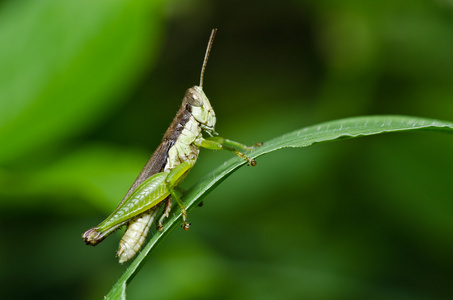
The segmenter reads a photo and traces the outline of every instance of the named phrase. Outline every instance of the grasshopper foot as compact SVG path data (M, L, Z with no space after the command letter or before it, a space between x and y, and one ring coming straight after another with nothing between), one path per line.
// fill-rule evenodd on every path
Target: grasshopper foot
M189 230L191 224L187 222L187 213L185 207L181 207L181 211L183 222L182 220L182 225L181 225L182 227L185 231Z
M186 222L187 221L183 221L183 224L181 225L184 230L187 231L189 230L191 224Z

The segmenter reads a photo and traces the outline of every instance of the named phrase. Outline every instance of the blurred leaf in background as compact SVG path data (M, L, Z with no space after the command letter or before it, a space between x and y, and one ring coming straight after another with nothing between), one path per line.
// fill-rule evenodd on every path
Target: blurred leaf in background
M212 27L220 28L205 76L205 90L218 116L217 132L245 143L263 141L304 126L343 117L374 114L401 114L453 120L453 7L450 1L437 0L361 1L180 1L59 1L3 0L0 4L0 221L4 231L0 251L0 278L5 299L101 299L124 270L114 258L119 236L113 236L95 248L84 246L80 233L102 220L118 203L158 143L174 115L187 88L197 84L205 47ZM127 289L131 299L452 299L453 246L451 156L453 141L448 135L407 133L375 137L318 146L302 150L285 150L259 159L257 168L242 168L210 194L203 207L191 212L191 231L178 230L157 250ZM199 161L184 183L185 188L230 157L228 153L201 152Z
M66 250L71 242L79 239L80 229L61 229L67 225L73 226L66 218L97 207L102 212L115 206L113 202L124 190L135 173L134 165L142 165L142 153L113 146L90 136L90 129L109 117L126 100L132 89L155 60L161 35L163 1L53 1L3 1L0 14L0 135L0 187L2 222L8 229L1 247L2 281L17 297L52 298L51 295L68 298L66 288L84 280L82 276L90 267L73 258L75 249Z

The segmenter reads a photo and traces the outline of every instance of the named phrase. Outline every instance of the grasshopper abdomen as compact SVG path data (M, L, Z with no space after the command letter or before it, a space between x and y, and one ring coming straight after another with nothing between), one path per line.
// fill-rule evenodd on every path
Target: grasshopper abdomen
M128 224L126 231L121 241L117 255L121 263L130 259L140 250L151 227L159 212L161 204L165 199L166 204L158 225L158 230L163 228L162 222L164 218L169 216L172 200L176 201L180 207L183 221L182 226L185 230L190 229L184 204L173 189L182 181L198 159L200 147L216 150L228 150L246 160L248 164L254 166L256 162L238 150L245 151L253 149L242 144L218 137L215 131L216 117L209 100L203 90L203 78L206 65L216 30L215 28L211 34L201 73L199 86L195 86L187 90L180 108L165 134L160 145L151 157L117 208L109 217L96 227L90 229L83 234L83 238L86 244L96 245L108 235L122 226ZM207 138L203 137L203 133L208 134Z

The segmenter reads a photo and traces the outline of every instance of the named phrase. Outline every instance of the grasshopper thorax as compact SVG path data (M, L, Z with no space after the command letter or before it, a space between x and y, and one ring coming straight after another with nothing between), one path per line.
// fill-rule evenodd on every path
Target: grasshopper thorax
M188 89L184 97L184 102L191 106L191 113L194 118L207 133L211 135L215 135L215 126L216 120L215 113L211 105L209 100L200 86L195 86Z

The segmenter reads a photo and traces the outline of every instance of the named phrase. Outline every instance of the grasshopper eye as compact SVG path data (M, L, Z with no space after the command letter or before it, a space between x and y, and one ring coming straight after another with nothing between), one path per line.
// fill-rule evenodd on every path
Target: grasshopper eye
M203 104L203 100L199 92L192 88L189 88L186 92L184 99L191 105L197 107L201 107Z

